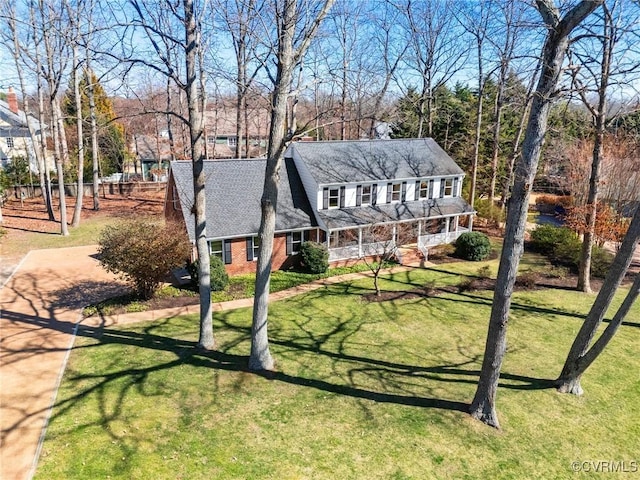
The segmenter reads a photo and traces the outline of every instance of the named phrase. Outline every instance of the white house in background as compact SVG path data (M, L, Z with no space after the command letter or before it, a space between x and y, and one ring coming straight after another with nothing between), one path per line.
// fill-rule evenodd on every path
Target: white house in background
M326 242L332 263L347 264L378 253L389 245L408 246L426 257L430 247L455 241L461 233L471 230L474 211L461 195L464 172L432 139L398 139L392 140L313 142L293 142L286 152L280 176L272 268L285 269L293 265L301 243L307 240ZM255 271L261 200L266 160L262 159L206 161L207 232L212 254L218 255L232 274ZM196 241L193 211L192 162L172 162L165 207L165 217L184 223L190 239Z
M23 111L19 109L16 92L10 87L7 93L7 101L0 100L0 165L4 167L15 157L21 157L28 159L31 171L35 173L39 171L37 160L35 156L33 143L28 126L31 125L37 136L36 141L40 143L40 137L43 133L39 121L31 115L26 115ZM54 168L52 159L47 157L47 164L50 170Z

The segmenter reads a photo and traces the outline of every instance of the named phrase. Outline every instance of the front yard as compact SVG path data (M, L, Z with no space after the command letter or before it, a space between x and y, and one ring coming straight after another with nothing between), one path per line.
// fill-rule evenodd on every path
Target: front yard
M263 376L246 371L252 311L245 309L216 314L214 321L218 350L204 355L196 351L198 318L189 316L122 327L80 331L54 409L36 476L40 479L106 478L139 479L291 479L574 478L572 462L619 461L629 467L638 457L637 440L640 436L640 383L637 352L640 308L636 305L610 347L584 377L585 397L559 395L549 384L558 373L574 335L594 297L563 289L541 289L518 292L513 299L508 351L499 391L498 405L503 431L496 431L471 419L465 412L474 394L483 351L491 299L491 291L458 291L444 287L461 284L461 275L473 276L484 264L495 274L496 262L446 264L427 270L417 269L385 277L382 288L400 292L426 286L435 294L404 301L366 302L362 296L372 291L371 278L335 285L271 305L269 326L272 352L277 362L277 371Z

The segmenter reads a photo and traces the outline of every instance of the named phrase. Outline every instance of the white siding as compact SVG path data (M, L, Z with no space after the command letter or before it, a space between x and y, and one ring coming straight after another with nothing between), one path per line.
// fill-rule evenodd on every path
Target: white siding
M405 197L407 202L412 201L414 201L416 188L415 189L416 179L412 179L412 180L407 181L406 193L406 197Z

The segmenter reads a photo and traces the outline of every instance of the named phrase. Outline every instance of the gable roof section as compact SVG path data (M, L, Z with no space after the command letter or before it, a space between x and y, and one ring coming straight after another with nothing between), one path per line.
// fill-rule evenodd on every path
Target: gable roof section
M21 109L17 114L11 111L7 102L0 99L0 129L5 135L2 136L16 136L28 137L29 135L27 120L34 128L36 133L40 134L40 125L38 120L34 117L30 115L27 117Z
M445 151L431 138L417 139L372 140L364 141L300 142L292 144L290 148L297 153L309 169L311 174L319 184L348 183L378 181L384 179L404 179L420 177L462 175L463 171Z
M261 216L261 201L265 175L266 159L244 159L240 160L208 160L204 162L207 210L207 238L228 238L257 235L259 229ZM318 225L302 186L299 175L291 159L286 159L281 168L276 221L276 232L313 228ZM189 237L193 241L195 237L194 215L190 212L193 202L192 165L190 161L171 162L171 171L174 178Z

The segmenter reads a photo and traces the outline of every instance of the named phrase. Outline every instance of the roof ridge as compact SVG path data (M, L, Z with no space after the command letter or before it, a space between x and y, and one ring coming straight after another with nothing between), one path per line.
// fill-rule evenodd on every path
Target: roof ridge
M433 140L433 137L422 137L420 138L402 138L380 139L360 139L338 140L331 140L309 141L301 141L293 142L292 145L309 144L313 145L316 144L339 143L361 143L359 144L368 143L383 143L396 141L403 142L418 141Z
M268 159L265 157L252 157L250 158L208 158L203 160L204 162L209 163L214 162L219 163L226 162L224 163L233 162L241 161L239 162L256 161L265 161ZM171 160L170 163L190 163L193 161L189 159L179 160Z

